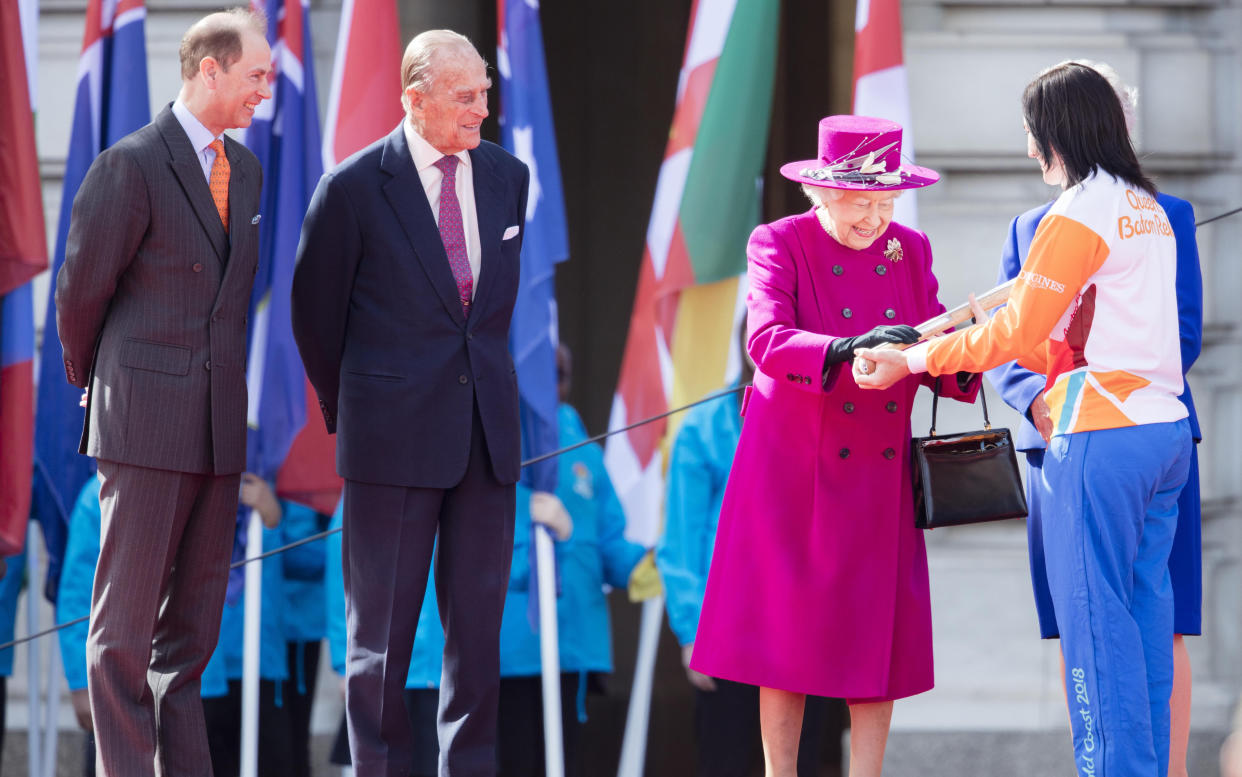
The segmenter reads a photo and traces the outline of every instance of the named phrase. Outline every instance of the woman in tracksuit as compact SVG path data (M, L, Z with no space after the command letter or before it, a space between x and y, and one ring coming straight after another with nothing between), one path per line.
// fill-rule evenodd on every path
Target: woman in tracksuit
M990 321L902 352L858 351L854 370L859 384L879 388L915 372L982 371L1011 360L1049 376L1044 398L1050 410L1052 433L1043 467L1046 494L1043 539L1049 586L1067 670L1065 679L1077 769L1083 777L1164 777L1168 767L1169 701L1172 684L1173 603L1167 563L1177 523L1177 500L1187 479L1192 443L1186 408L1177 398L1183 391L1176 293L1176 247L1172 228L1136 158L1117 97L1108 81L1091 67L1066 62L1042 72L1027 88L1022 101L1030 156L1040 161L1045 181L1065 189L1041 223L1007 305Z

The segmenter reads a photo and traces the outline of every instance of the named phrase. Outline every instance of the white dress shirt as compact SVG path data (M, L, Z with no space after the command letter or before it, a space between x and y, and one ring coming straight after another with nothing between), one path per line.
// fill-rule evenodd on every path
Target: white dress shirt
M477 292L481 263L481 249L473 184L473 172L470 155L466 150L455 154L459 161L455 175L456 190L462 218L465 243L473 281L473 289ZM440 193L443 175L435 165L444 155L437 150L414 129L407 119L402 125L408 145L434 218L438 227L439 215Z
M211 170L216 157L216 152L208 146L223 136L214 136L190 111L178 98L173 104L172 111L186 133L195 152L199 159L206 181L210 183Z

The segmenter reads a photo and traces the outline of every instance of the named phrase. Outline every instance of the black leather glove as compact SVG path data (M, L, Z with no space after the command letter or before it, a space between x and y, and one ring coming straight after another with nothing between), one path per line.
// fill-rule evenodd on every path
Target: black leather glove
M882 344L894 343L911 344L918 342L921 336L915 328L908 325L881 325L866 333L852 337L836 339L829 345L824 363L824 371L837 364L851 361L854 357L854 350L860 348L873 348Z

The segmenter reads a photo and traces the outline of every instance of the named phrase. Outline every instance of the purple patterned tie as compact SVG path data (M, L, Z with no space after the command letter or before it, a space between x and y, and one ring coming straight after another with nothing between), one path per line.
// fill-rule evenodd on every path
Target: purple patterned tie
M442 240L457 286L464 315L468 318L473 294L473 278L466 247L461 209L456 193L455 178L456 167L459 160L456 156L449 155L441 158L435 164L442 174L439 204L439 228Z

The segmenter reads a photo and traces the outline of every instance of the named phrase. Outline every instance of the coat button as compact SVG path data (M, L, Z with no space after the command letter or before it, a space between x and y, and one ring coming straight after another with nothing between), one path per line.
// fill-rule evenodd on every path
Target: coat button
M787 373L787 380L791 381L795 381L795 377L793 373Z
M198 273L202 272L203 268L202 263L195 262L191 268L193 272Z
M894 459L896 455L894 448L887 448L883 451L883 455L885 459L890 460Z
M891 413L895 413L898 408L898 404L894 401L889 401L886 405L886 410Z
M212 368L212 364L210 360L209 360L204 363L204 368L209 372Z
M460 384L464 385L468 383L468 379L466 375L462 374L463 375L460 375L458 380Z
M891 320L895 318L896 314L895 309L890 308L885 311L885 317Z
M849 308L844 308L842 311L842 316L847 319L852 318L852 310Z
M884 276L887 272L887 268L884 264L880 264L875 267L875 271L877 275Z
M833 274L839 276L843 274L844 270L842 265L837 264L833 266L832 270Z
M850 454L850 450L847 448L842 448L839 453L840 459L847 459Z
M843 405L843 409L845 413L849 414L854 412L855 408L854 403L850 402L845 402Z

